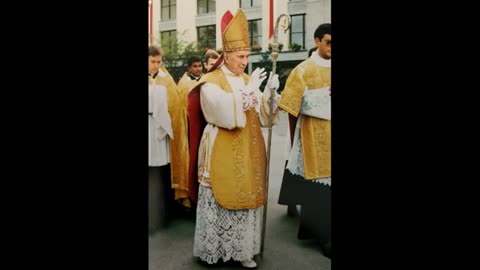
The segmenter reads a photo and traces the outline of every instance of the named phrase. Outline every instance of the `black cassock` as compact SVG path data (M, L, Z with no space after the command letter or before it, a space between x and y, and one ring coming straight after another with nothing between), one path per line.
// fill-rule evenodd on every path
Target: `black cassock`
M322 247L326 256L330 257L331 239L331 187L327 185L307 180L298 175L294 175L285 168L281 186L278 203L282 205L301 205L300 218L300 224L297 237L301 240L316 238L322 243ZM296 118L289 114L290 133L291 143L293 142Z

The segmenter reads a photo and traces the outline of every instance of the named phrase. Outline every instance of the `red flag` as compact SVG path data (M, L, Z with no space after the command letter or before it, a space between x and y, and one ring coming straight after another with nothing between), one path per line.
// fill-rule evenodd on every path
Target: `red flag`
M153 39L153 1L151 0L149 2L149 5L150 16L149 27L150 43L150 45L152 45Z
M271 38L273 36L274 30L274 14L273 16L274 11L274 7L273 0L270 0L269 3L269 36L267 37Z

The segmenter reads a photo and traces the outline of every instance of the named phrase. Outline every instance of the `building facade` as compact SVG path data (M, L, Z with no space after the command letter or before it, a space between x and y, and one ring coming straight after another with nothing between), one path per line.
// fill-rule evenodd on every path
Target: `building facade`
M181 39L185 43L196 42L198 48L221 49L222 45L220 24L221 18L228 9L234 13L239 7L243 9L248 19L251 46L257 49L257 52L252 51L250 59L249 74L254 65L262 60L260 52L268 51L269 44L273 42L273 30L277 17L284 13L289 15L291 19L291 27L286 33L279 31L278 40L284 47L276 62L300 62L308 57L308 50L314 46L313 37L316 27L323 23L331 22L331 0L203 0L149 0L149 43L160 45L163 40Z

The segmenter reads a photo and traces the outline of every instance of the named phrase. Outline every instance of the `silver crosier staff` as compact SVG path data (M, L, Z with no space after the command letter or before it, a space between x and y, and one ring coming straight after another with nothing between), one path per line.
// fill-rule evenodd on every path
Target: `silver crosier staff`
M273 102L275 95L275 89L271 87L270 91L269 106L270 111L268 125L268 138L267 142L266 165L266 184L265 188L266 194L265 199L265 203L263 211L263 216L262 231L261 242L260 255L263 256L265 237L266 219L267 213L268 197L269 179L269 175L271 143L272 132L273 114ZM273 64L272 67L272 74L269 79L272 80L276 72L276 63L279 52L278 34L279 24L284 30L284 34L290 27L290 19L289 15L285 14L281 14L277 19L275 25L274 32L274 36L271 55ZM263 90L267 92L267 89Z

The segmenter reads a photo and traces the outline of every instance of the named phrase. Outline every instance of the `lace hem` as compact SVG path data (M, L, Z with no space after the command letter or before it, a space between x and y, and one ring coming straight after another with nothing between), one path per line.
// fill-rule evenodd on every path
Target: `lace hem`
M313 180L306 180L309 181L314 181L312 182L317 183L322 184L327 186L331 186L331 178L329 177L327 178L321 178Z
M225 262L231 259L238 261L252 259L254 255L260 252L262 210L262 207L254 209L236 210L228 210L221 207L215 200L211 188L199 185L199 198L197 208L197 215L194 242L193 255L210 264L216 263L220 258Z

